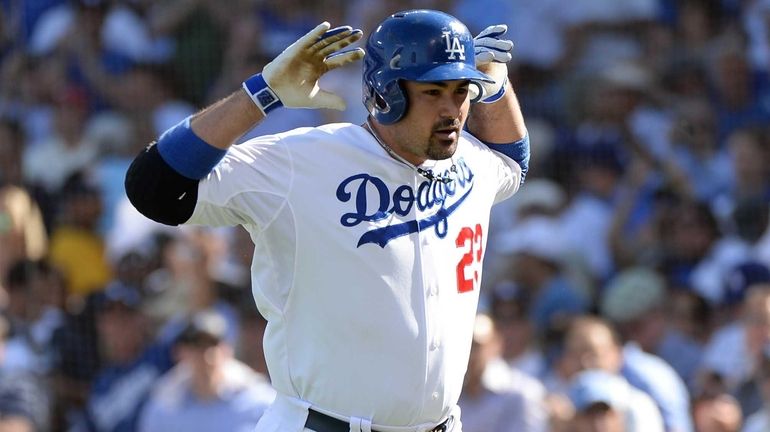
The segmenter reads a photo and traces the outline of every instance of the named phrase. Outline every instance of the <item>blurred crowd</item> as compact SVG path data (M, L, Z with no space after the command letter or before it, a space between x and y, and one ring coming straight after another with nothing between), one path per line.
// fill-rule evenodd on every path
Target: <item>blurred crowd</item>
M465 431L558 432L770 432L770 0L167 0L0 0L0 431L84 431L251 430L274 395L261 348L265 322L255 308L250 291L251 240L241 228L165 228L138 215L125 198L122 179L134 155L170 126L240 87L240 83L320 21L357 26L367 32L388 13L421 6L454 13L475 34L488 25L506 23L515 46L509 74L525 114L532 145L530 175L519 193L493 210L481 304L461 406ZM363 122L359 64L329 73L321 83L347 100L347 111L280 109L243 138L329 122Z

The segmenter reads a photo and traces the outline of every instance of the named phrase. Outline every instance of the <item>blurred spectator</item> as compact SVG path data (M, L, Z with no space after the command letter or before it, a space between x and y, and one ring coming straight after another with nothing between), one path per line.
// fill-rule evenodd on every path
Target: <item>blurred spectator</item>
M252 298L246 300L242 300L239 304L241 305L239 317L240 324L239 339L236 348L236 357L256 372L264 376L269 380L269 374L264 355L263 339L267 324L267 320L257 311Z
M729 190L723 191L722 195L712 198L715 213L723 220L728 220L736 211L740 203L758 203L766 206L770 196L770 170L767 165L770 158L763 130L759 129L741 128L728 135L726 142L727 158L731 164L731 180Z
M705 376L709 374L714 374L720 378L724 386L723 391L733 392L752 377L755 371L764 346L770 341L770 284L762 281L761 277L757 283L752 283L747 280L745 287L745 296L738 320L727 324L715 332L706 348L701 365L701 374ZM752 411L748 407L745 411Z
M0 430L11 432L24 432L47 431L51 429L50 418L51 395L45 389L43 380L38 376L26 373L8 371L4 368L6 339L10 330L9 321L0 313Z
M28 48L29 52L36 56L42 56L50 54L60 46L68 35L76 32L81 34L89 41L98 46L100 39L100 32L108 7L107 2L102 0L77 0L63 3L46 11L41 17L33 29Z
M49 9L34 28L29 47L31 53L37 55L45 55L57 48L68 35L76 31L86 33L89 39L103 50L105 59L117 66L130 62L159 61L168 58L172 50L170 41L152 36L143 16L142 2L136 1L129 3L117 2L113 3L103 0L78 0L63 4L58 7Z
M9 184L19 186L23 183L22 159L25 143L25 138L23 129L18 121L0 117L0 185L4 186Z
M567 199L565 191L558 183L546 178L532 178L527 180L529 188L523 189L512 198L493 207L490 216L490 226L494 227L488 234L487 248L489 252L485 260L484 267L485 280L496 281L507 278L510 271L511 258L503 248L509 240L511 236L515 236L518 225L530 217L544 216L554 218L558 217L566 203Z
M215 80L221 69L226 39L226 32L233 19L240 16L248 16L250 10L240 7L249 2L222 2L214 0L174 0L155 4L149 10L147 18L152 34L172 38L175 48L170 64L176 78L181 97L197 106L202 105L208 90Z
M118 283L109 285L103 292L97 314L98 343L102 350L102 367L92 384L89 398L82 417L76 420L72 430L77 431L119 432L136 430L138 415L152 387L158 378L172 367L172 340L158 340L148 333L147 320L141 310L142 296L137 289Z
M100 158L89 170L89 176L93 178L94 183L99 184L103 206L102 216L99 225L99 233L107 234L113 228L117 206L126 195L122 180L129 167L131 158L140 150L136 145L137 124L128 116L118 112L106 111L93 115L84 134L96 143L100 150Z
M222 259L226 244L220 233L209 230L200 230L193 228L178 235L165 244L161 252L163 265L148 276L145 284L146 298L142 310L148 316L150 328L159 333L160 337L178 332L184 325L190 313L205 311L215 311L225 318L227 325L227 341L231 346L235 346L239 337L238 332L239 327L237 314L234 308L220 297L219 286L213 276L218 261Z
M575 188L572 198L561 218L566 242L576 248L576 252L585 262L593 279L601 281L612 272L614 266L608 245L610 223L613 213L613 205L623 170L622 154L619 149L620 137L616 131L605 131L610 136L600 136L603 132L599 130L592 130L589 124L577 131L577 135L591 141L577 144L568 153L572 164L570 170L573 174L570 179Z
M572 425L568 430L575 432L626 432L648 430L643 428L651 420L646 418L639 418L640 412L639 407L649 405L649 399L644 397L639 398L639 394L627 382L617 375L598 369L582 371L573 378L568 391L569 398L575 408L575 415L572 421Z
M53 135L31 147L25 154L23 160L23 167L26 181L41 186L50 194L56 193L64 184L68 177L77 172L86 168L95 161L98 156L98 149L94 142L85 141L83 132L88 118L88 99L84 90L76 87L61 88L55 106Z
M670 207L679 200L679 196L688 194L686 185L677 178L687 180L685 176L680 176L671 163L653 159L646 155L634 152L619 186L619 192L608 232L609 249L615 266L620 269L631 266L656 266L660 261L664 252L664 248L658 230L659 220L670 212ZM666 175L661 175L661 171L667 171Z
M637 430L682 431L692 432L692 428L688 421L689 411L688 400L685 400L684 412L679 411L681 401L663 399L669 396L650 393L647 388L643 388L638 384L648 384L637 379L637 375L629 374L629 363L634 361L634 354L622 346L618 335L608 323L598 318L588 316L575 319L571 324L565 336L562 356L556 364L553 376L545 383L552 391L567 392L570 384L578 373L585 370L598 369L614 375L631 385L632 391L639 400L644 399L648 402L630 405L631 409L638 410L632 415L637 419L644 420L645 424L637 424ZM665 376L658 376L660 389L672 390L676 382ZM668 405L670 401L678 404Z
M65 278L68 294L76 296L83 296L102 289L112 277L112 269L107 259L104 242L98 231L98 223L102 213L103 205L99 191L81 172L69 178L59 194L61 206L58 223L51 236L50 258L53 264L61 270Z
M195 112L195 108L191 104L177 96L175 77L167 66L163 66L151 64L134 64L129 67L117 77L109 76L105 70L97 63L84 61L89 67L87 72L90 82L98 92L100 96L106 99L112 107L131 116L139 127L137 131L140 136L131 143L130 153L135 154L139 149L136 143L147 137L157 137L168 128L173 126Z
M748 258L746 249L742 247L735 248L732 239L723 236L716 218L708 205L702 202L683 201L670 206L658 221L658 234L663 247L660 268L664 276L671 285L692 289L705 298L713 305L721 302L724 277L729 269Z
M47 251L48 243L48 235L45 228L41 210L33 198L25 189L10 185L0 186L0 310L4 304L6 296L3 279L12 264L23 259L37 260L43 258Z
M689 432L693 431L689 393L683 380L669 364L659 357L643 351L633 341L623 345L623 364L621 373L628 381L632 385L650 395L658 406L663 417L666 432Z
M673 126L670 131L668 139L671 144L671 157L687 177L695 198L704 201L709 200L723 193L728 189L731 178L731 173L729 160L725 155L718 139L716 117L714 110L707 100L702 97L695 99L682 101L678 104Z
M724 281L723 299L719 309L722 315L717 317L722 325L733 325L741 320L741 310L746 298L748 291L755 285L770 283L770 268L766 265L760 262L754 261L747 261L739 264L731 269Z
M741 432L762 432L770 430L770 345L764 347L762 358L758 367L754 382L760 393L763 402L760 409L754 412L745 412L743 413L746 420Z
M587 311L588 301L580 290L567 277L565 270L565 262L568 257L569 246L561 235L561 229L555 220L542 216L531 218L520 224L500 239L500 250L504 253L512 254L512 264L510 270L512 279L526 294L530 300L529 317L536 327L538 334L542 336L551 331L562 331L571 317Z
M745 417L761 409L763 405L763 398L760 381L764 359L764 340L770 340L763 334L762 321L762 312L758 309L754 313L760 314L753 318L743 319L739 316L735 322L745 322L746 328L742 329L740 324L736 325L729 324L722 329L731 329L732 333L724 331L714 336L733 336L731 348L736 349L748 361L739 366L745 366L748 362L748 369L746 375L735 388L728 388L736 398ZM770 271L764 266L754 263L747 263L738 268L735 277L744 276L747 280L743 282L744 289L751 293L755 290L762 290L770 286ZM704 358L708 363L704 363L710 367L714 362L714 352L708 352L709 356ZM760 320L752 324L751 320ZM736 333L735 328L741 333ZM718 346L714 344L711 348Z
M167 431L179 428L189 431L201 431L224 430L233 431L253 429L267 407L275 397L275 392L263 376L257 374L244 364L233 358L232 347L225 341L226 323L222 317L214 313L199 313L192 316L189 324L181 334L176 345L176 353L179 363L159 380L143 411L137 430L142 432Z
M93 380L98 372L101 364L100 345L97 329L96 318L102 302L102 292L88 295L81 303L75 302L71 303L71 308L67 313L64 325L55 333L51 344L56 356L55 368L52 372L51 379L56 397L56 419L59 427L64 428L78 419L88 398Z
M570 54L574 59L572 63L579 72L590 74L604 69L614 63L636 59L642 55L642 41L641 37L656 17L659 6L656 0L639 0L615 3L609 7L605 2L594 0L579 0L562 4L569 23L568 43L572 45Z
M709 76L715 92L713 101L716 107L718 135L721 143L732 131L742 127L764 124L770 115L770 94L768 85L767 76L759 74L753 72L742 42L735 36L726 36L721 38L709 53Z
M509 231L516 228L517 224L531 216L541 215L555 217L559 215L566 203L567 197L565 192L559 184L547 178L529 178L527 182L528 187L522 190L509 200L504 201L493 208L490 219L494 226L495 232L490 239L491 247L495 246L497 239Z
M64 325L64 310L65 289L61 274L44 261L19 260L9 269L6 279L11 301L8 310L12 325L12 334L6 344L3 368L10 371L25 371L43 376L51 372L56 360L56 354L51 343L55 333Z
M721 13L719 1L684 0L675 2L673 29L675 38L674 49L672 53L674 57L703 61L708 54L710 47L710 43L719 33L721 25L720 18Z
M32 148L39 144L51 141L56 133L56 102L63 90L72 86L68 74L67 61L61 54L43 57L24 58L14 76L17 85L3 96L8 99L4 102L9 105L6 109L12 113L19 115L19 120L26 138L24 152L22 159L22 171L26 182L25 161Z
M267 2L260 3L257 13L260 25L265 27L262 46L266 54L271 57L277 55L286 47L302 36L306 31L315 25L314 8L315 3L304 0L289 0L281 3Z
M599 307L602 315L617 326L618 331L626 341L634 343L645 352L659 355L673 367L685 382L692 382L704 348L696 341L670 327L667 319L665 305L669 296L665 282L661 276L650 269L640 267L627 269L621 272L608 282L599 301Z
M743 418L740 408L736 400L732 397L728 395L723 394L718 396L696 398L693 404L693 416L697 432L739 432Z
M483 314L479 314L475 321L469 365L465 377L462 394L458 403L463 412L463 430L468 432L495 431L528 432L544 432L548 430L548 418L545 406L545 390L541 383L517 370L508 368L500 357L502 345L502 341L491 318Z
M770 24L767 19L770 15L770 2L766 0L754 0L746 2L742 12L742 23L748 40L747 53L751 61L752 68L757 71L767 74L770 70Z
M489 294L489 313L502 340L501 359L507 363L510 368L517 370L535 378L542 377L546 369L546 361L532 321L528 318L529 302L526 293L518 286L512 282L503 280L495 284Z
M131 252L148 253L154 249L158 238L174 236L177 228L164 225L144 217L131 205L123 190L123 195L114 208L113 221L112 226L105 236L108 256L112 262L118 261L123 256Z

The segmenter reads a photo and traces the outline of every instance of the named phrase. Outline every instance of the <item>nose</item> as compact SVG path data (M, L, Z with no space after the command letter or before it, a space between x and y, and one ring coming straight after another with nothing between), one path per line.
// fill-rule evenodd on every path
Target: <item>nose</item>
M460 100L454 95L448 93L441 97L438 103L439 105L439 113L440 117L445 118L449 118L454 119L459 118L464 100Z

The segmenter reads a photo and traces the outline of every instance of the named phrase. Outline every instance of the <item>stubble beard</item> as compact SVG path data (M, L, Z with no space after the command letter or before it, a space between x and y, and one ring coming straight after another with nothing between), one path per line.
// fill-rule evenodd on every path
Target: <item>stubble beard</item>
M452 157L456 151L461 131L462 122L454 119L437 123L432 128L426 151L426 156L433 160L444 160ZM453 127L457 128L456 134L456 138L449 140L443 140L438 138L435 134L436 131L446 128L447 127Z
M448 141L440 140L433 135L429 140L426 152L426 156L430 159L435 160L443 160L451 158L454 154L457 148L458 139L452 140L450 145Z

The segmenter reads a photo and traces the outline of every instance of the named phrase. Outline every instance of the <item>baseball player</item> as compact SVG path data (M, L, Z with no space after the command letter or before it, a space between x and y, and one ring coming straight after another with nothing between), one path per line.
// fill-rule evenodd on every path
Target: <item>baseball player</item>
M127 174L126 189L133 204L147 217L166 224L243 225L256 243L252 277L254 301L268 322L263 348L272 381L279 395L257 425L257 432L461 431L458 401L469 356L491 205L514 194L523 180L528 164L529 145L523 118L506 73L512 42L502 39L505 26L491 26L474 39L462 22L440 11L416 10L397 13L384 20L368 38L365 49L343 49L361 38L362 31L321 23L244 83L243 88L165 132L136 158ZM330 70L365 57L363 72L364 102L370 114L364 124L331 124L255 138L235 147L230 144L281 106L344 109L342 99L318 87L318 77Z

